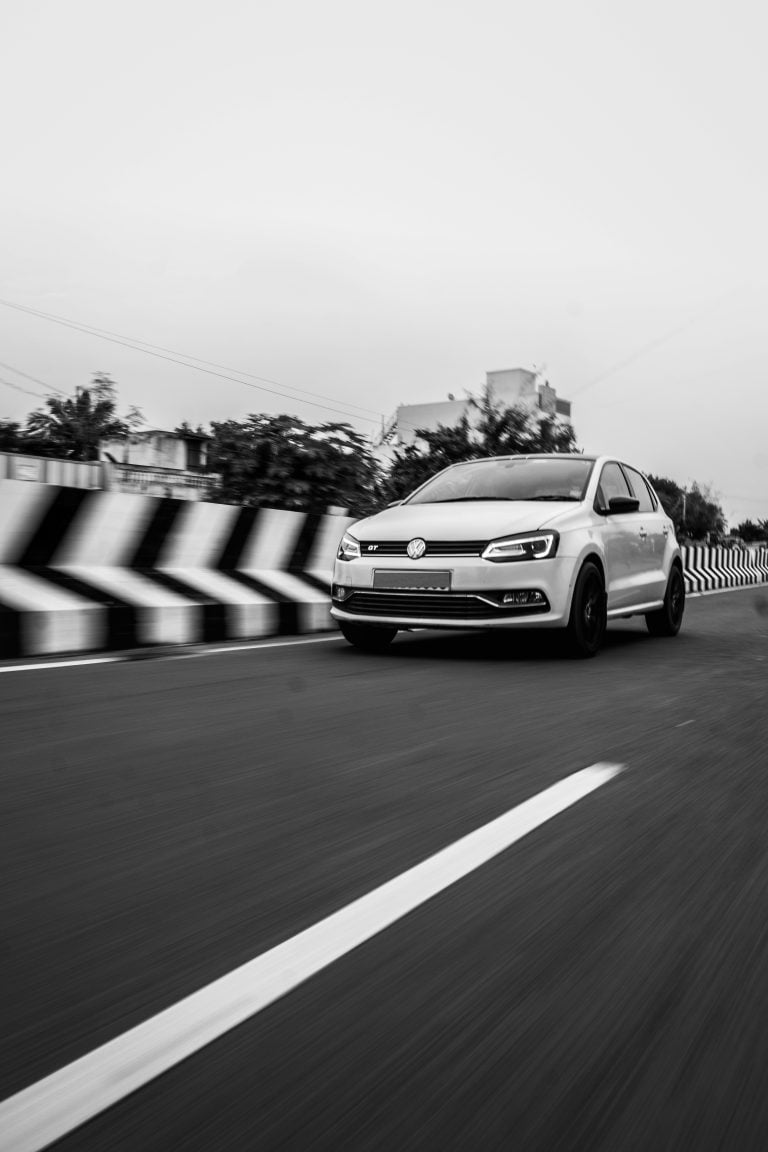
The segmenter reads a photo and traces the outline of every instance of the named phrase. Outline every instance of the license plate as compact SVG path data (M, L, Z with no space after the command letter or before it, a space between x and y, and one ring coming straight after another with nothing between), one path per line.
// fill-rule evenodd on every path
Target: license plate
M388 570L374 570L373 577L373 590L431 591L430 592L450 591L451 583L451 570L426 570L412 571Z

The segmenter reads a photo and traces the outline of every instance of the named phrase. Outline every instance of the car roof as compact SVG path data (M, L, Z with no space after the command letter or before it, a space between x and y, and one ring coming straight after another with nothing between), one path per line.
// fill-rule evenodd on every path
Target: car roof
M578 460L591 463L604 458L593 455L587 455L580 453L511 453L502 455L479 458L457 462L449 467L455 467L460 465L484 463L498 460L543 459L563 459ZM604 457L608 459L615 459L612 457Z

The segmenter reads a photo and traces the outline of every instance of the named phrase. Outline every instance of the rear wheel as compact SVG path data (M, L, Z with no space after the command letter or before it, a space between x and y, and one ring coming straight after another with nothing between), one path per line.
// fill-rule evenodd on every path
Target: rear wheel
M340 621L340 630L347 641L354 646L364 651L371 652L382 652L387 649L397 633L397 629L390 627L380 627L349 623L345 621Z
M684 580L681 569L675 564L670 573L663 605L661 609L645 614L646 625L651 635L672 637L678 634L682 623L685 605L685 591Z
M603 577L599 568L592 561L587 561L583 566L577 578L573 596L569 621L566 631L566 640L568 651L577 658L589 658L595 656L602 644L607 622L606 594Z

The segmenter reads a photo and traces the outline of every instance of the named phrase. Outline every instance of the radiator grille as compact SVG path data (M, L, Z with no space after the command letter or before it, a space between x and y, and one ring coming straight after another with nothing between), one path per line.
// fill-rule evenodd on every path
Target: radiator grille
M487 545L488 541L427 541L424 557L469 556L479 556ZM365 557L406 557L408 541L360 541L361 555Z

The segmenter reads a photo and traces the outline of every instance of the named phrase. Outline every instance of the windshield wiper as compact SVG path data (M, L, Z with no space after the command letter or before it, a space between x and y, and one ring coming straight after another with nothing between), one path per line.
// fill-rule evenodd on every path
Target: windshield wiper
M576 502L580 502L580 497L559 495L537 495L539 496L523 497L519 498L528 501L549 501L566 502L571 501Z

